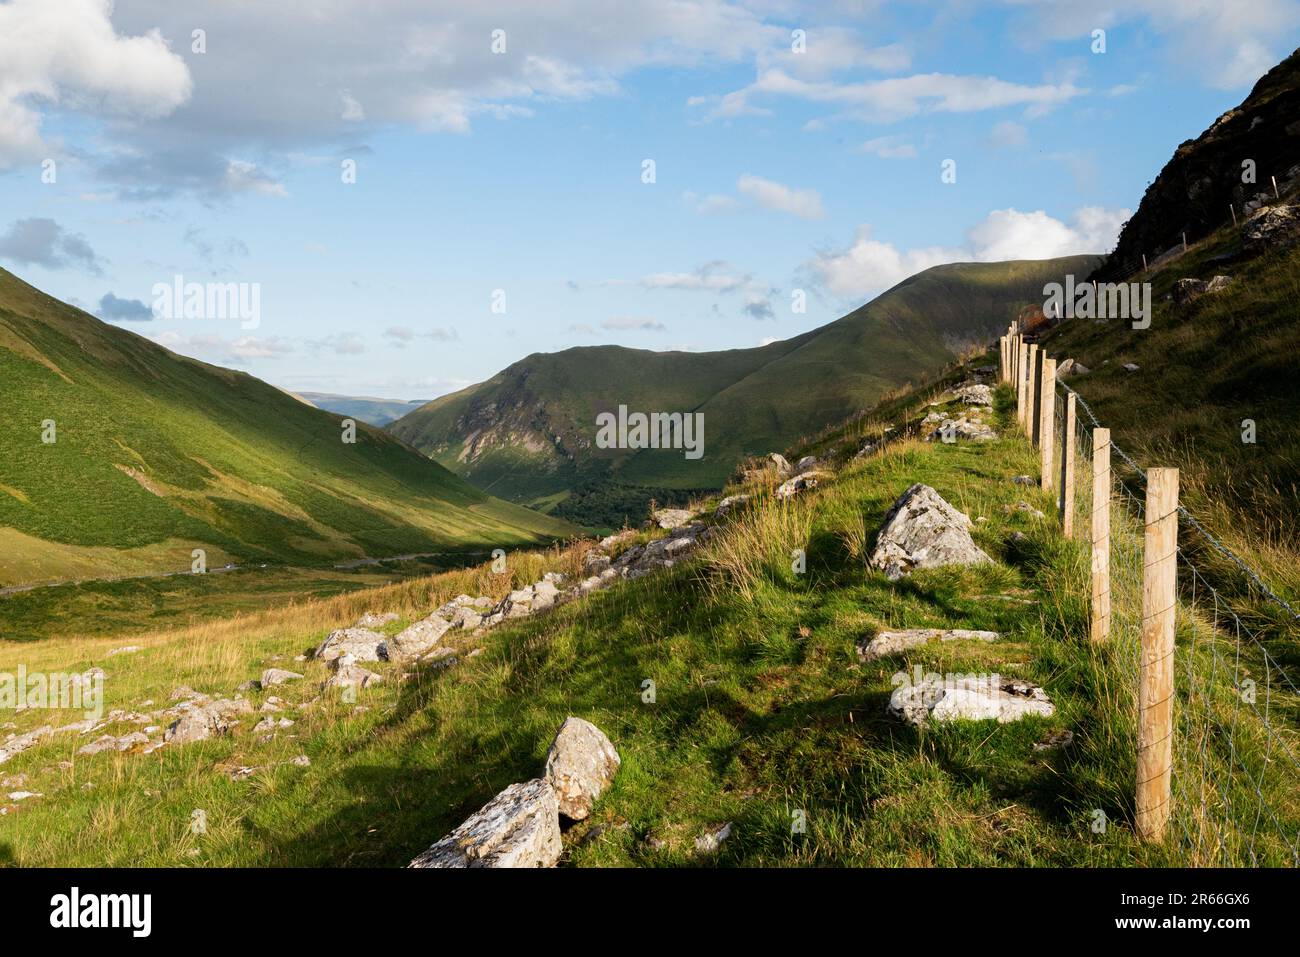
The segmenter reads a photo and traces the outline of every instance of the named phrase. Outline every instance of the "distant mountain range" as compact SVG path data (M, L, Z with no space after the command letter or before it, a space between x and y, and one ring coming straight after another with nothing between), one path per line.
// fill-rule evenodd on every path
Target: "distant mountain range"
M486 381L432 401L390 424L389 430L483 490L587 524L605 526L642 516L648 497L670 502L697 490L719 487L743 457L782 448L855 410L868 408L888 391L938 371L965 348L988 343L1028 303L1042 303L1044 284L1070 273L1085 277L1101 257L1080 256L1052 260L942 265L917 274L839 320L796 337L757 348L701 353L645 351L614 346L583 347L526 357ZM620 404L635 412L703 412L704 457L690 460L680 450L599 448L595 442L597 415L617 412Z
M293 393L318 408L356 419L379 427L383 427L425 404L427 400L395 400L365 397L357 397L315 392L297 392Z
M194 548L204 549L209 567L230 561L322 564L360 557L443 551L482 550L541 542L577 531L565 522L490 497L380 429L358 422L353 443L345 442L340 417L308 405L252 376L183 357L50 297L0 269L0 379L3 383L5 428L0 431L0 584L190 570Z

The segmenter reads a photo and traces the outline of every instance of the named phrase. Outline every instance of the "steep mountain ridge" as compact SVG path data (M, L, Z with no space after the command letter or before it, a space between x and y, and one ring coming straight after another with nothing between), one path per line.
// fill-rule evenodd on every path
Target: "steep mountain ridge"
M707 353L653 352L614 346L582 347L529 356L486 381L433 401L390 425L388 429L484 490L597 526L640 517L649 498L670 501L721 485L742 458L780 448L843 417L844 408L867 408L889 390L938 371L965 348L984 344L1028 302L1041 301L1043 284L1069 273L1084 275L1094 268L1098 257L1083 256L1041 261L947 264L915 275L833 323L767 346ZM596 449L596 416L622 406L631 411L702 412L705 440L703 458L687 459L679 449Z

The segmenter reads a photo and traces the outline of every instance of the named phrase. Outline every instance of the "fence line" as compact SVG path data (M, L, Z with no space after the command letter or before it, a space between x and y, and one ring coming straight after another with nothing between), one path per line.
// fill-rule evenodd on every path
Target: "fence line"
M1194 542L1243 575L1250 590L1287 622L1300 622L1294 608L1174 499L1150 500L1154 477L1167 478L1165 470L1145 470L1113 440L1081 395L1063 382L1054 382L1051 416L1031 383L1043 373L1018 358L1033 352L1011 326L1004 340L1003 381L1016 388L1018 426L1039 446L1040 462L1047 462L1044 445L1060 451L1054 486L1062 528L1087 530L1079 537L1090 551L1090 646L1113 668L1119 687L1104 686L1114 710L1111 731L1134 743L1134 808L1137 834L1175 850L1181 863L1196 866L1300 864L1300 690L1278 661L1265 636L1249 625L1243 598L1226 595L1199 561ZM1142 600L1156 578L1162 578L1167 602ZM1076 478L1072 497L1065 476L1070 469ZM1149 538L1155 527L1162 527L1166 537ZM1160 679L1173 686L1163 694ZM1150 710L1164 703L1168 713ZM1144 654L1143 635L1151 632Z

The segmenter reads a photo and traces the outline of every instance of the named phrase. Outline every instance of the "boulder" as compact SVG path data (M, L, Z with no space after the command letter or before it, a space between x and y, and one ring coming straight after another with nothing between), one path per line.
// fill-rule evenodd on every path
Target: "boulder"
M964 384L953 390L954 397L966 405L991 407L993 403L993 390L988 384Z
M557 794L548 780L539 778L509 786L449 834L415 858L410 864L410 868L448 868L471 867L507 868L524 867L552 867L558 862L562 849Z
M1271 248L1290 245L1300 234L1300 208L1289 205L1266 206L1258 210L1242 227L1243 246L1250 255L1257 255Z
M334 674L323 683L323 689L328 690L338 688L354 687L358 690L364 690L374 684L382 682L382 676L358 665L352 656L348 655L339 658L334 661Z
M795 467L798 472L805 472L814 469L818 464L818 460L815 456L809 455L801 458Z
M400 661L419 657L433 647L452 626L451 622L444 619L435 612L424 619L413 624L385 642L382 651L382 656L391 661Z
M1175 282L1172 291L1173 300L1178 305L1185 305L1196 300L1205 294L1219 292L1226 288L1231 282L1230 277L1223 275L1217 275L1208 281L1192 278L1179 279Z
M303 678L302 674L296 673L285 669L275 668L268 668L263 673L260 679L260 685L262 689L282 684L286 682Z
M694 517L694 513L686 509L672 508L654 510L651 516L652 520L661 528L667 530L674 529L689 522Z
M355 659L365 661L380 661L380 647L386 640L383 635L365 628L354 627L335 630L331 632L316 650L313 656L320 660L332 661L345 654L351 654Z
M607 736L594 725L580 718L570 716L564 722L551 745L546 758L544 777L554 787L558 800L560 813L574 820L582 820L590 814L593 804L610 785L621 763L619 755Z
M918 483L910 487L895 503L886 517L869 563L873 567L884 571L889 578L896 580L916 568L987 563L993 560L974 544L969 531L971 524L970 518L949 504L931 487Z
M998 632L960 629L908 629L893 631L881 631L873 639L860 641L857 646L858 657L864 661L869 661L925 644L931 641L946 641L969 640L988 642L998 640L1000 636Z
M780 453L769 453L768 457L780 475L789 475L793 470L787 459Z
M925 441L942 441L971 440L985 441L996 438L996 432L992 427L978 420L968 420L964 415L959 418L955 419L944 416L938 427L924 437Z
M788 500L804 490L815 488L821 479L829 474L823 471L814 470L799 474L781 484L776 490L774 494L777 500Z
M1054 707L1041 687L1024 681L993 676L958 676L946 681L942 676L931 674L916 683L906 683L892 693L888 707L889 712L917 726L924 726L931 721L940 723L959 720L995 720L1001 723L1009 723L1031 715L1052 716Z
M182 744L205 739L230 731L238 722L237 715L252 713L251 703L244 698L214 700L205 704L190 705L165 731L164 738L168 743Z

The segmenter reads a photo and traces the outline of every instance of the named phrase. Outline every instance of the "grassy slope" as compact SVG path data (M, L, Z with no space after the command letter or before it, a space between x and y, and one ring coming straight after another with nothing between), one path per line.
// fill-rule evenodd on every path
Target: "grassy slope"
M1089 272L1096 257L1073 257L1056 261L944 265L917 275L832 324L763 348L710 353L655 353L609 346L533 355L487 381L436 401L392 424L391 430L482 488L515 500L530 501L594 479L652 488L700 489L720 487L741 457L784 447L799 436L841 419L846 409L870 407L888 390L937 372L965 347L986 341L1027 302L1039 300L1044 282L1068 272ZM700 410L705 413L705 457L691 462L679 452L642 451L632 455L597 455L592 449L596 413L623 405L642 411ZM481 427L496 425L503 443L474 460L460 461L465 437ZM524 448L525 435L533 441L534 451ZM606 461L621 466L610 476ZM491 417L478 411L491 403Z
M1086 555L1081 544L1062 540L1054 524L1000 508L1025 498L1048 510L1048 502L1009 480L1033 469L1037 457L1018 439L950 446L909 441L846 467L835 482L789 505L750 512L707 548L701 560L458 644L486 647L483 655L364 692L361 707L328 701L292 715L299 723L265 743L248 733L149 755L75 756L79 740L58 737L6 764L0 774L27 773L26 788L45 794L14 807L0 839L0 856L15 864L400 865L509 783L537 774L550 738L567 713L588 717L609 733L624 758L619 776L591 819L566 836L566 862L579 866L691 864L694 836L726 820L738 825L715 862L724 865L1151 865L1186 862L1175 847L1141 847L1131 838L1133 659L1130 643L1096 649L1086 641ZM550 568L574 572L580 551L512 555L509 575L467 570L200 628L139 638L139 655L105 658L124 639L43 643L4 649L0 669L106 666L110 707L136 707L183 682L217 694L298 652L365 609L398 610L409 619L457 592L500 594ZM1059 707L1057 716L1004 726L982 723L918 732L883 715L896 670L930 670L1018 675L1044 684ZM997 565L919 573L896 585L865 569L864 556L893 497L914 481L926 481L980 522L974 533ZM853 643L882 626L995 628L1007 636L995 645L948 643L861 665ZM1297 799L1275 767L1259 783L1287 820L1296 821ZM848 445L880 426L861 423L821 438L819 449ZM276 690L289 702L307 699L324 671L308 662L307 681ZM1061 727L1076 732L1073 747L1037 753L1032 744ZM808 549L807 575L791 573L789 548ZM1132 622L1132 595L1119 594L1116 623ZM1224 759L1214 742L1198 760L1213 773ZM807 811L808 834L791 835L791 811ZM1103 835L1089 831L1095 807L1114 823ZM190 832L191 811L207 811L208 833ZM22 730L52 716L31 712L17 717ZM224 773L241 765L260 768L241 782ZM646 677L658 686L653 706L640 698ZM312 758L307 769L283 763L303 752ZM882 412L899 423L900 400Z
M46 296L8 273L0 270L0 365L8 426L0 436L0 584L74 577L138 574L189 568L192 547L207 548L210 567L229 560L318 563L361 556L519 544L573 531L563 523L490 498L382 431L359 423L356 444L343 444L339 417L312 408L251 376L186 359ZM41 443L42 422L56 421L57 442Z
M1300 326L1294 307L1300 295L1300 247L1275 251L1259 258L1227 263L1211 259L1240 253L1239 233L1230 226L1219 229L1159 270L1128 277L1133 282L1151 281L1156 305L1150 328L1136 331L1126 322L1067 321L1044 340L1050 355L1081 360L1091 371L1068 380L1112 431L1115 441L1142 464L1180 466L1183 502L1234 549L1265 571L1271 583L1293 601L1300 598L1300 575L1296 561L1300 524L1295 505L1300 496L1300 436L1294 427L1300 412L1300 388L1295 358L1300 352ZM1230 288L1182 307L1165 300L1176 280L1187 277L1207 278L1225 273L1234 279ZM1243 420L1256 422L1257 442L1243 443ZM1139 365L1137 373L1123 370L1125 362Z

